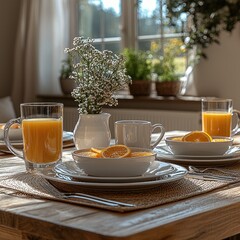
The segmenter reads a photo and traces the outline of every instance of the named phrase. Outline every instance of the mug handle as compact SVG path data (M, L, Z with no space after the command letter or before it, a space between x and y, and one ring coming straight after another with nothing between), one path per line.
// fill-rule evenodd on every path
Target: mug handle
M152 127L152 134L154 130L158 128L160 128L160 134L158 138L157 138L155 142L150 145L152 149L156 147L162 139L165 133L165 128L161 125L163 124L154 124Z
M12 119L8 121L5 125L4 130L4 141L9 150L15 155L20 158L24 159L23 156L23 151L19 150L12 146L11 142L10 144L9 136L9 132L11 125L15 124L13 123L21 124L21 118L16 118L18 119Z
M237 121L236 125L232 131L231 132L231 136L233 136L237 134L240 130L240 111L234 109L232 112L233 114L237 115Z

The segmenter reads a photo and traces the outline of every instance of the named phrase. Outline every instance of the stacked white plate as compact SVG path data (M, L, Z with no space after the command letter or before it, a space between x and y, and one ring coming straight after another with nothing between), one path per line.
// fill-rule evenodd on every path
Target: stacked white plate
M183 165L207 166L223 166L233 164L239 161L240 159L240 148L236 146L231 146L227 152L225 154L221 155L211 155L207 156L203 155L199 156L195 155L174 155L168 147L168 146L164 144L165 145L157 146L154 150L157 154L157 159L161 161Z
M57 165L53 171L46 171L42 173L44 177L54 183L66 184L66 189L68 185L82 187L96 190L115 191L138 190L153 188L165 183L176 181L181 179L187 174L187 170L183 167L175 164L167 163L159 161L154 161L146 172L146 173L141 176L133 177L100 177L90 176L86 174L80 169L77 166L74 161L66 161Z

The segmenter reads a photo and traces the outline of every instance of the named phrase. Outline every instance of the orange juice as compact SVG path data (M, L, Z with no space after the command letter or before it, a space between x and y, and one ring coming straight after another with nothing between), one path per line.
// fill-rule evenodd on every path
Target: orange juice
M62 119L42 118L37 119L24 119L22 122L22 127L24 147L24 152L25 160L35 163L41 164L54 162L61 159L62 147L62 136L63 130Z
M232 135L231 134L232 114L228 112L202 112L202 130L212 136L224 136L229 137Z

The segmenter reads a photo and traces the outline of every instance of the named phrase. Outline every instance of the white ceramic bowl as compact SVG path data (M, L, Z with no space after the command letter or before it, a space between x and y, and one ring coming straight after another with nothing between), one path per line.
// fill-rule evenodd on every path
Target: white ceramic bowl
M18 141L22 140L22 129L20 128L10 128L9 132L9 136L10 140L14 141ZM4 123L0 123L1 128L0 129L0 140L2 140L3 142L4 138L4 132L3 127Z
M80 153L83 152L90 151L90 149L85 149L77 150L72 153L73 158L78 167L83 170L87 174L92 176L105 177L132 177L139 176L145 173L149 167L151 163L155 160L156 154L152 150L140 148L131 148L132 152L140 152L144 151L153 153L149 156L136 157L122 158L96 158L81 156Z
M170 149L174 155L184 155L201 156L205 156L222 155L228 150L231 145L232 147L233 139L234 138L226 137L214 137L215 139L217 138L224 139L224 141L208 142L186 142L174 140L174 138L176 138L180 136L176 136L174 137L169 137L165 139L166 144Z

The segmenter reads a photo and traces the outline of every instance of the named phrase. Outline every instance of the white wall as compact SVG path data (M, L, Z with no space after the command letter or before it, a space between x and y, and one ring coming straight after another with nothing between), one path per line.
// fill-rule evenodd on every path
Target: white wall
M234 108L240 109L240 25L239 23L231 34L225 32L222 34L220 39L221 43L220 45L215 44L208 48L206 52L208 56L208 59L202 59L197 66L195 71L194 76L196 83L196 88L198 96L213 96L233 99Z

